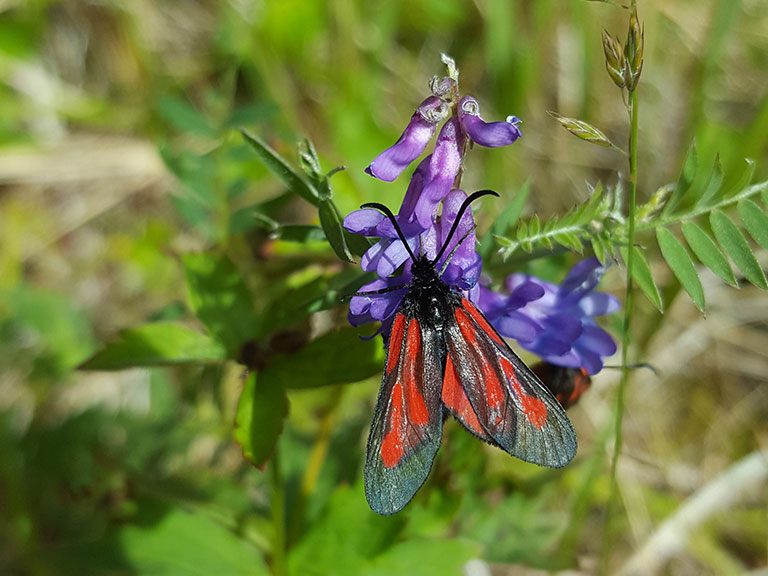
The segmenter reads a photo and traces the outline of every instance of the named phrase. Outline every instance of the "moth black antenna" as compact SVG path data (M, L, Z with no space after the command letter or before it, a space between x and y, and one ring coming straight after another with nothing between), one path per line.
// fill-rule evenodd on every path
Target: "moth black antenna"
M404 245L409 255L414 262L416 261L416 257L413 252L396 220L395 216L387 206L379 203L366 203L361 205L361 208L372 208L380 211L389 219L398 235L399 238Z
M492 190L481 190L475 192L465 199L460 208L449 232L439 252L433 261L433 264L438 262L444 253L457 229L463 215L472 202L483 196L492 195L499 197L499 194Z

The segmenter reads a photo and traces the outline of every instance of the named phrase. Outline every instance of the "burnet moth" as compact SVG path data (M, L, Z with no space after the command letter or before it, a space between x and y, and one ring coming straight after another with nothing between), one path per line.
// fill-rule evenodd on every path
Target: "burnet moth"
M444 415L451 414L477 437L524 461L555 468L567 465L577 452L577 442L575 432L563 408L539 379L510 348L479 310L460 292L453 290L441 278L447 264L438 272L436 268L466 210L475 199L496 192L483 190L474 193L463 202L443 245L432 261L425 255L415 256L391 211L380 203L368 203L361 207L378 209L390 220L412 260L412 278L406 293L395 314L389 338L383 377L369 435L364 473L366 497L372 510L385 516L399 512L413 497L426 480L441 441Z
M551 392L562 406L567 409L576 404L582 395L591 385L591 377L585 368L572 368L560 366L546 362L540 362L532 367L532 370Z

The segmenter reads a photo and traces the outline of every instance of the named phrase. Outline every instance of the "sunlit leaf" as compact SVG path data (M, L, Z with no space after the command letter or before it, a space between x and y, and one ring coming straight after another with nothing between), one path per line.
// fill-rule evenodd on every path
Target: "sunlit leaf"
M80 370L119 370L132 367L166 365L196 362L218 362L226 357L226 350L219 342L182 324L158 322L137 327L121 332L118 338L81 365Z
M244 386L237 408L234 436L236 441L241 445L244 457L257 467L263 467L273 452L278 439L283 429L283 422L288 413L288 399L284 388L272 378L254 372L250 374Z
M654 280L649 266L641 250L633 245L633 264L631 272L632 277L653 304L659 311L663 312L663 303L659 292ZM622 256L625 262L628 262L628 252L626 247L621 249Z
M711 212L710 221L715 237L724 251L736 265L750 282L763 289L768 289L768 282L747 241L741 232L725 213L719 210Z
M657 240L663 256L678 279L683 287L690 296L698 308L703 312L705 311L705 298L702 286L693 262L691 258L681 243L670 231L660 226L657 230Z
M691 221L687 221L682 224L682 232L691 249L699 260L727 283L734 287L738 286L730 265L710 235L695 223Z

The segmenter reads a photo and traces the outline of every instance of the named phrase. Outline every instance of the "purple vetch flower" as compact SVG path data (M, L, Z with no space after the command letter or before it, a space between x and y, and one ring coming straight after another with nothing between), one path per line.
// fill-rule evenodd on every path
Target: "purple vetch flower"
M434 135L438 123L448 115L446 102L437 96L431 96L422 102L413 115L407 127L396 143L377 156L365 170L370 175L381 180L391 182L395 180L410 163L420 156Z
M486 123L480 116L478 102L472 96L464 96L459 103L459 118L462 128L473 142L485 147L499 147L511 144L522 136L518 127L522 120L514 116L510 116L504 121Z
M399 286L405 287L411 280L411 262L405 249L390 223L388 227L383 225L388 220L374 209L364 209L350 213L343 223L349 231L370 236L382 236L378 243L372 246L363 258L362 267L368 271L375 270L381 277L359 288L361 292L375 291ZM478 280L482 264L481 258L475 249L474 220L471 210L466 210L455 233L436 266L438 272L445 266L442 278L446 283L458 290L464 291L471 299L477 298ZM430 227L422 232L418 227L403 228L403 232L414 253L422 253L433 260L442 246L458 213L459 208L467 196L462 190L453 190L444 198L441 217L435 216ZM405 293L405 289L376 294L360 295L352 297L350 304L349 322L354 326L373 321L382 321L381 330L387 338L393 316ZM402 265L403 269L399 276L389 276ZM402 225L398 214L398 224ZM384 233L393 235L388 238Z
M510 295L504 296L489 291L482 296L478 305L501 334L515 339L525 348L551 363L561 366L577 368L584 367L591 375L599 372L603 365L602 359L615 353L616 346L612 338L596 324L594 317L613 313L620 307L616 296L594 291L604 270L597 259L591 258L580 262L571 269L562 283L558 286L524 274L513 274L507 277L505 287ZM537 286L543 292L539 298L531 297L537 292L533 286Z

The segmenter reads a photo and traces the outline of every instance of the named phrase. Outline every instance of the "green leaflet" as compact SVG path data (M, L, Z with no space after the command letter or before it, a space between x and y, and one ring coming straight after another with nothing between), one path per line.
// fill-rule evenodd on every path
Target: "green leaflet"
M663 312L663 303L659 292L654 280L649 266L642 252L635 246L633 246L633 264L631 272L632 277L649 299L660 312ZM627 248L622 248L621 253L625 262L628 262L628 252Z
M764 273L742 233L726 214L719 210L714 210L710 216L710 221L715 237L724 251L742 272L749 281L760 288L768 289L768 284Z
M682 232L688 244L698 259L713 272L730 285L734 287L739 287L728 261L722 253L710 235L695 223L691 221L687 221L682 224Z
M705 298L702 286L693 262L691 258L679 240L666 228L661 227L657 229L657 240L663 256L678 279L685 290L691 297L698 308L703 312L705 311Z
M742 221L752 237L761 247L768 248L768 215L760 208L758 204L749 199L744 199L738 205L738 211Z

